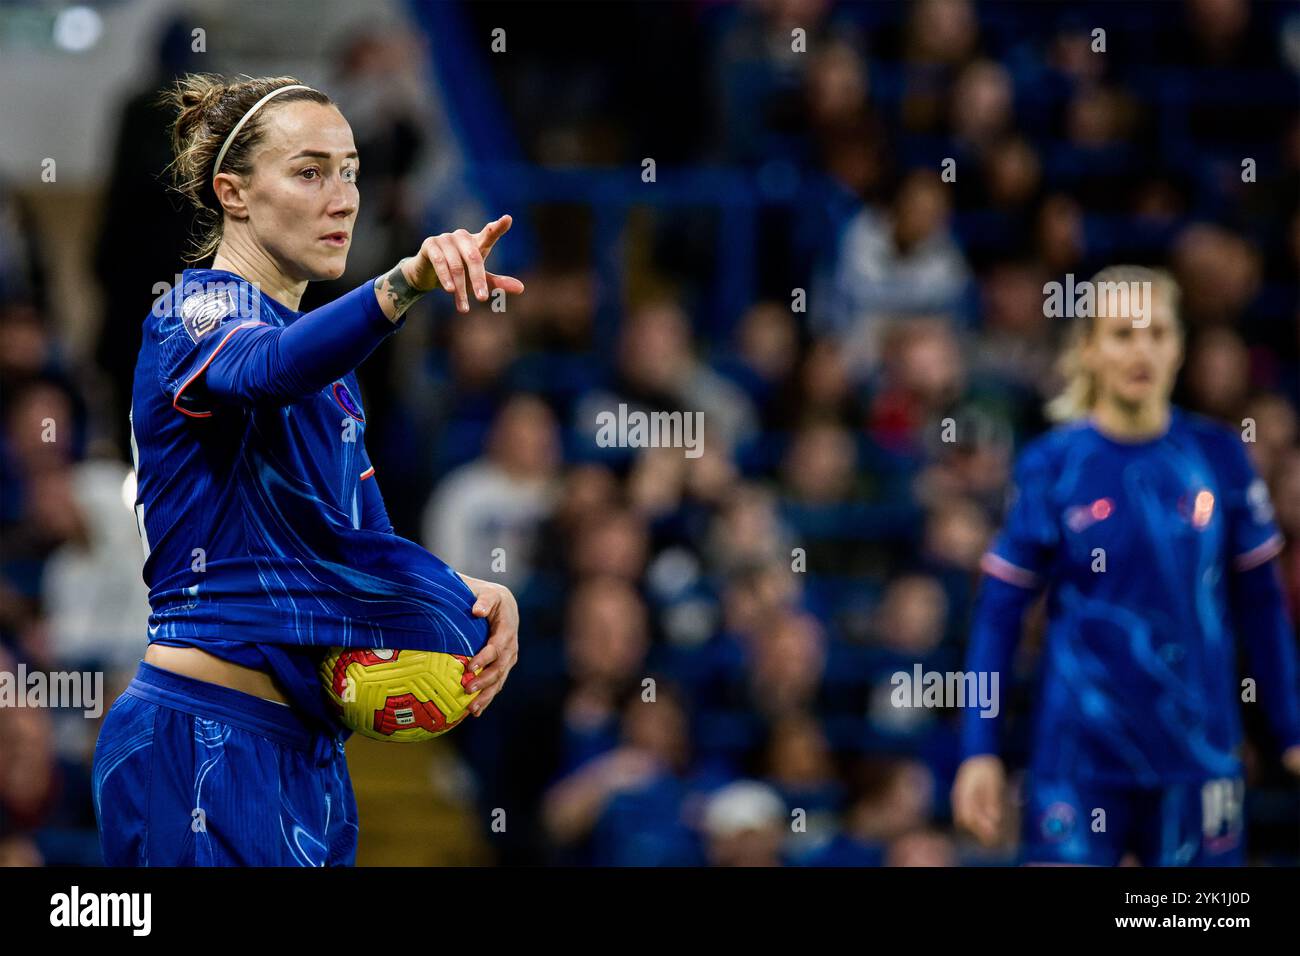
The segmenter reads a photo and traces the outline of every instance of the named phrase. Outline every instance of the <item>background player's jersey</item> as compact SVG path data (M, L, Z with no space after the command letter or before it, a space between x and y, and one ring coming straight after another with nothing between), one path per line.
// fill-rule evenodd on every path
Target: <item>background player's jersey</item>
M985 572L1022 587L1048 586L1048 626L1036 698L1032 769L1043 776L1149 785L1236 775L1241 736L1236 645L1230 619L1227 576L1232 568L1245 570L1271 559L1281 548L1265 486L1254 474L1237 434L1221 426L1174 409L1169 430L1159 439L1138 443L1118 443L1085 422L1056 429L1028 446L1018 462L1009 519L982 563Z
M474 594L444 562L375 520L364 485L375 483L364 445L365 417L355 373L288 404L222 405L204 390L202 374L219 350L252 325L286 326L301 315L262 294L240 277L221 270L185 270L182 286L158 300L146 320L132 398L132 436L138 480L136 511L146 553L144 575L150 594L149 641L207 646L228 659L259 667L249 644L308 650L287 668L285 652L266 652L296 701L321 712L313 667L321 648L338 645L423 649L473 655L486 641L486 624L470 615Z

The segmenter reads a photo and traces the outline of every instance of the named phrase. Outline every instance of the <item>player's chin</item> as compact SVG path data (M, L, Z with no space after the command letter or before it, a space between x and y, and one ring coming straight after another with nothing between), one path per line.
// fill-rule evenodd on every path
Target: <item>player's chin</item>
M318 281L332 280L340 278L345 272L348 251L346 247L339 250L331 250L323 254L317 255L311 265L312 281Z
M1138 379L1125 382L1119 391L1123 400L1130 405L1140 405L1146 403L1155 395L1161 391L1160 386L1154 379Z

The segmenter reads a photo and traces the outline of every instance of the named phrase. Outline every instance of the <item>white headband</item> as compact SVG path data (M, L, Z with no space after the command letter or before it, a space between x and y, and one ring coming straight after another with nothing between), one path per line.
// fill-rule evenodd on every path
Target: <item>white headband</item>
M215 161L212 174L213 179L219 172L223 161L230 146L248 120L267 102L281 93L291 90L307 90L312 89L307 86L294 84L276 88L262 97L250 108L233 128L227 137Z

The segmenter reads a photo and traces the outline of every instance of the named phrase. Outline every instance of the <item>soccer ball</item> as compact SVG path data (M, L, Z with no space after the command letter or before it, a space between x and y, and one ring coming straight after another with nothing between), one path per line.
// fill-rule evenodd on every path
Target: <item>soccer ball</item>
M383 741L412 742L432 739L449 731L464 719L475 696L463 689L470 657L433 651L335 647L325 656L319 673L327 696L345 726L364 736Z

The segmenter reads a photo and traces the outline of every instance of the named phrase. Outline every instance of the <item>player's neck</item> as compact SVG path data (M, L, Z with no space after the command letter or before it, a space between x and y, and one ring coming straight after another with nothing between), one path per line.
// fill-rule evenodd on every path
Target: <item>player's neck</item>
M288 279L264 252L245 250L235 243L223 241L214 258L212 268L231 272L254 284L263 294L296 312L307 282Z
M1138 442L1158 438L1166 432L1169 426L1171 412L1169 404L1164 402L1150 405L1130 406L1121 403L1101 401L1094 407L1091 417L1093 424L1104 435L1124 442Z

